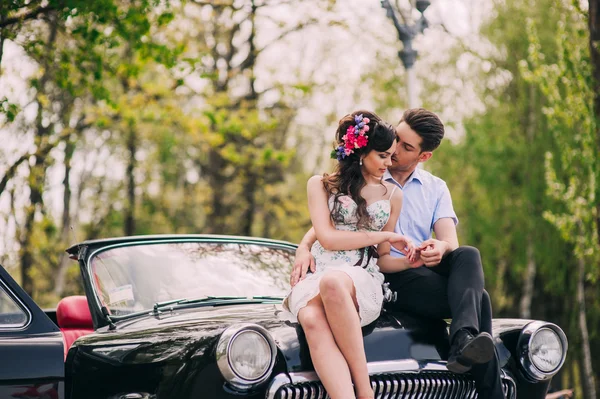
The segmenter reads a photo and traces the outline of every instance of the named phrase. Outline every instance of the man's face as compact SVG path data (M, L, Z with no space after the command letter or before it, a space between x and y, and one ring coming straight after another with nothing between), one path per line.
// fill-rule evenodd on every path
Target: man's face
M423 162L431 157L431 152L422 152L421 147L422 139L415 131L411 129L409 125L402 121L396 128L396 132L398 137L398 141L395 153L392 157L392 166L388 168L391 171L411 171L415 169L419 162Z

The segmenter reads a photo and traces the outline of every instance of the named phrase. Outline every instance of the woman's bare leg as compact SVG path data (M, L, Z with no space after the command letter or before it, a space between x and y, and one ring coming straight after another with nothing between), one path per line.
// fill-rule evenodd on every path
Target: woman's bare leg
M350 372L346 360L337 345L330 328L320 296L318 296L308 302L307 306L301 309L298 314L298 319L304 331L308 344L312 361L316 371L331 399L344 399L355 398Z
M320 281L320 293L328 322L338 347L346 360L355 386L357 397L373 398L374 396L369 377L360 320L357 310L355 287L350 277L345 272L327 272Z

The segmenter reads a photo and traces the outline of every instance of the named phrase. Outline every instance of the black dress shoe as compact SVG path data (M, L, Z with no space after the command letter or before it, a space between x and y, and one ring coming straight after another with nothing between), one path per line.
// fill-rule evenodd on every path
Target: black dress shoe
M453 341L447 365L448 370L458 374L465 373L470 370L473 364L479 364L488 362L494 357L494 344L490 334L483 332L475 336L466 330L460 330Z

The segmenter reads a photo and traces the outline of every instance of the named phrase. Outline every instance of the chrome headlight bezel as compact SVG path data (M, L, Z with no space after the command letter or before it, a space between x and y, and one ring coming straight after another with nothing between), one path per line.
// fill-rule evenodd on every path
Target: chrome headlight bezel
M277 347L272 337L266 329L256 324L238 324L227 328L221 335L217 344L216 351L216 359L218 368L225 379L230 385L238 390L245 391L258 386L267 381L273 369L277 353ZM265 339L270 349L270 361L266 370L260 377L253 379L247 379L240 375L233 367L230 357L230 349L236 338L243 334L249 332L256 333Z
M517 345L517 351L520 363L524 370L527 377L534 381L542 381L551 379L562 367L566 357L568 346L568 342L566 336L560 327L552 323L540 321L535 321L526 325L521 332ZM544 330L550 330L558 336L562 349L562 356L558 365L552 371L544 371L536 366L531 356L531 344L535 335Z

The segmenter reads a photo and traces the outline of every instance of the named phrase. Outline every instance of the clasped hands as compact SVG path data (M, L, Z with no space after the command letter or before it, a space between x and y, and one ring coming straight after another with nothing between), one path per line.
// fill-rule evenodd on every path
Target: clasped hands
M406 256L410 268L416 268L424 265L428 267L437 266L441 261L443 257L449 249L449 244L446 242L431 238L423 242L417 247L405 236L399 234L393 233L394 235L388 239L389 243Z
M405 236L393 232L388 239L391 245L398 249L402 253L407 257L409 268L416 268L424 265L430 267L438 265L447 251L449 245L447 242L434 239L429 239L423 242L417 247L413 244L411 240ZM316 270L315 260L309 249L303 250L299 248L297 251L293 270L289 280L292 287L305 278L308 268L313 274Z
M408 263L410 268L416 268L422 266L432 267L439 265L445 254L450 250L449 245L447 242L431 238L421 243L421 245L415 248L415 254L414 258L410 258L407 256Z

